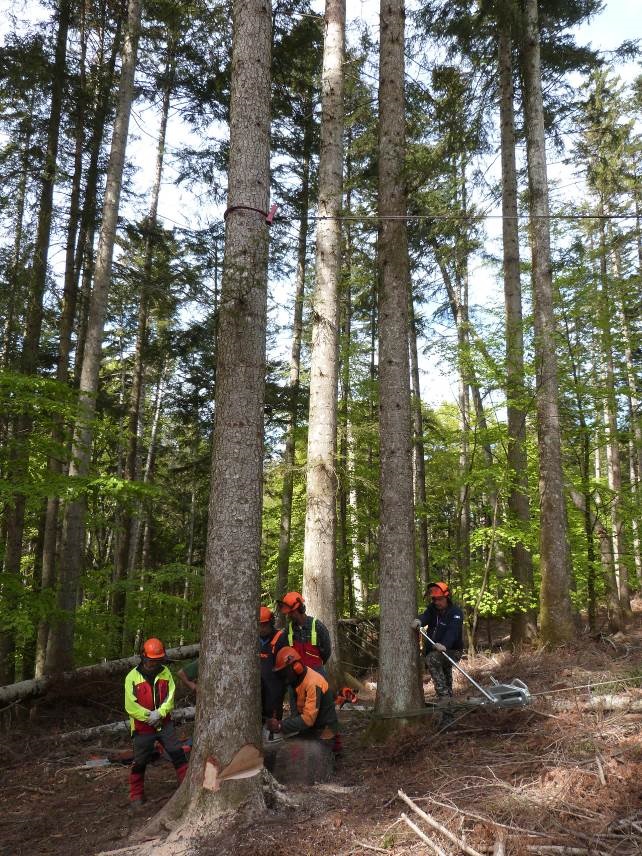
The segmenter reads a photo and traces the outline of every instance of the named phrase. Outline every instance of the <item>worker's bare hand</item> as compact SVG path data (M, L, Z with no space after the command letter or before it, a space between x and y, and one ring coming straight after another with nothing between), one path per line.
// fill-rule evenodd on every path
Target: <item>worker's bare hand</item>
M273 733L282 731L282 722L275 718L269 718L266 722L266 726L269 731Z
M444 653L448 649L443 644L439 643L434 643L434 648L436 651Z

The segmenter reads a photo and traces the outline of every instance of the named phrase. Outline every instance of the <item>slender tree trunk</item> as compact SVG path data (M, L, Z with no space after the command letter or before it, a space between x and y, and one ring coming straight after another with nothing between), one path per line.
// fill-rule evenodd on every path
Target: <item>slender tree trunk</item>
M56 176L63 94L66 72L67 39L71 13L71 0L60 0L58 8L58 20L45 160L39 203L37 228L30 282L30 291L20 363L20 372L26 375L36 374L43 316L43 302L45 290L53 205L53 195ZM4 574L9 577L19 577L26 502L25 493L17 492L5 508L6 532L4 563ZM17 417L14 432L14 445L10 452L8 471L8 483L22 485L28 480L29 451L26 441L31 431L32 421L30 414ZM0 683L12 683L15 669L14 662L15 641L13 631L4 629L0 634ZM3 612L11 613L16 607L15 590L9 585L1 592Z
M171 97L174 85L175 53L174 36L170 35L167 51L157 150L155 174L152 186L149 210L145 224L146 234L145 238L143 270L131 388L128 408L126 438L127 446L123 478L133 483L136 479L141 404L143 399L144 365L146 353L149 308L154 248L157 228L157 217L164 161L167 129ZM131 510L127 509L120 516L121 529L114 570L115 589L112 602L113 653L116 657L119 651L124 655L129 646L130 635L125 624L127 597L127 584L132 533L133 517Z
M604 419L606 434L607 477L609 488L612 492L611 507L611 521L615 567L618 592L625 619L631 617L631 610L628 580L628 570L624 557L624 543L621 504L622 482L617 417L617 401L615 385L615 370L613 352L612 321L613 307L611 297L607 261L607 246L605 220L599 219L599 229L600 291L599 295L603 383L605 396L604 403ZM600 216L605 211L601 200L599 210Z
M623 341L627 381L627 406L629 418L629 475L631 495L631 523L633 539L634 558L638 589L642 589L642 557L640 541L640 500L642 499L640 487L642 478L642 432L641 403L638 397L639 382L633 357L633 339L625 302L625 296L620 284L617 302L618 314ZM615 253L616 274L620 282L620 264L619 253Z
M606 526L599 521L599 512L601 505L601 499L599 491L595 491L596 519L595 528L598 532L600 543L601 562L607 597L607 606L610 629L617 630L622 629L624 625L624 617L618 590L612 540L612 534ZM594 472L595 482L600 483L603 479L602 471L601 442L605 429L603 422L603 415L597 406L594 413L598 430L598 437L595 448L594 459Z
M134 79L140 23L140 0L129 0L127 30L123 46L121 72L116 115L114 126L93 287L90 304L87 331L80 380L80 414L75 428L69 476L81 479L89 474L93 436L92 420L95 410L102 350L103 331L109 290L130 113L134 90ZM73 666L73 643L77 588L83 560L86 501L84 497L69 502L66 508L63 529L58 606L63 615L50 629L46 663L47 673L67 670Z
M277 596L282 596L289 588L288 581L290 549L290 539L296 448L296 435L299 395L300 361L303 323L302 323L307 255L310 159L311 139L311 129L307 121L304 131L304 145L302 179L300 198L300 227L298 245L293 325L289 381L289 413L283 462L284 476L281 506L277 579Z
M409 334L409 349L411 373L413 432L414 495L415 505L415 525L418 550L419 570L422 592L426 589L429 579L429 544L426 499L426 481L424 451L424 432L417 343L417 328L415 320L413 294L410 288L409 299L409 311L410 315Z
M327 665L330 677L338 681L341 671L337 616L336 570L336 461L339 293L341 262L341 239L339 217L342 202L343 138L343 66L345 50L345 0L326 0L322 81L320 158L319 163L319 194L316 255L316 279L313 303L307 467L307 495L304 552L303 594L310 613L320 618L327 626L332 640L333 654Z
M508 453L508 464L510 472L509 512L524 530L530 525L530 512L528 490L526 444L526 392L524 378L524 354L517 195L518 191L515 151L515 129L512 57L512 43L510 23L500 25L498 36L502 185L503 268L506 324L506 374ZM518 540L512 548L511 567L513 578L529 596L533 590L533 573L532 558L523 541ZM511 643L518 646L535 632L534 619L530 611L513 614L511 625Z
M56 377L59 382L66 384L69 379L69 370L72 334L77 302L78 280L75 267L75 251L80 215L80 200L85 136L84 129L86 90L86 79L85 66L87 47L87 32L84 19L85 4L81 6L81 45L79 87L75 129L75 142L74 165L67 236L62 310L59 327L59 345ZM41 592L49 592L55 584L58 529L59 496L53 495L48 498L44 523ZM44 673L49 624L48 618L42 618L38 624L35 657L35 675L40 678ZM61 416L56 419L52 435L54 448L62 449L64 442L64 431L63 420ZM63 455L58 450L49 460L48 467L50 476L54 478L63 472Z
M417 610L415 563L410 376L408 350L409 322L408 314L410 278L406 221L407 206L403 172L405 148L404 47L404 26L405 12L403 0L383 0L380 6L379 135L379 214L381 218L378 240L379 294L380 473L380 663L376 705L378 713L399 713L419 707L422 701L418 676L418 648L416 631L410 626Z
M557 359L555 345L555 324L550 244L549 213L544 118L542 98L538 11L537 0L526 0L525 44L523 48L526 128L531 222L531 238L537 392L540 515L540 568L542 580L540 598L540 628L544 642L554 644L570 640L574 634L570 595L571 574L563 477Z
M218 829L223 814L236 818L238 808L262 810L261 778L256 775L227 782L215 792L204 787L206 765L223 769L247 744L260 752L259 678L255 619L260 601L260 568L267 287L267 225L265 217L241 206L267 211L269 200L270 83L271 9L267 0L234 0L230 111L230 147L224 271L219 320L216 400L203 605L198 706L192 754L187 777L163 814L184 818L160 852L173 853L172 840L179 836L182 844Z

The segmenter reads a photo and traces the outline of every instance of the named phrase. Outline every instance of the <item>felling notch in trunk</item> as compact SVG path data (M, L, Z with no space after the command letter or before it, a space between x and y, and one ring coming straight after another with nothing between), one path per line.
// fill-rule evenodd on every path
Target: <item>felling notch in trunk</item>
M253 744L245 744L234 756L229 764L221 770L217 759L211 757L206 760L203 787L212 791L219 790L221 782L226 780L248 778L258 774L263 768L263 756L259 749Z

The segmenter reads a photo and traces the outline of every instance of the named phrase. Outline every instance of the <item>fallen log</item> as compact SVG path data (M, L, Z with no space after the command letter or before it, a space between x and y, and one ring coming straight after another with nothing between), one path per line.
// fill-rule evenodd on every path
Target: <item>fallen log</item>
M570 700L564 699L556 699L553 703L554 709L567 710L597 711L621 711L631 713L642 713L642 698L629 695L620 694L616 695L610 694L589 697L591 698L587 699Z
M0 705L6 705L32 697L42 695L53 685L58 688L67 682L90 679L123 673L137 665L140 659L139 655L133 656L86 666L60 675L27 680L0 687ZM167 656L169 660L182 660L194 658L198 655L200 648L200 643L167 650Z
M130 730L130 724L129 720L124 720L97 726L73 731L54 736L53 739L61 743L73 741L83 741L98 736L122 734L129 734ZM196 707L192 706L184 708L178 708L172 711L172 718L175 723L182 723L194 720Z

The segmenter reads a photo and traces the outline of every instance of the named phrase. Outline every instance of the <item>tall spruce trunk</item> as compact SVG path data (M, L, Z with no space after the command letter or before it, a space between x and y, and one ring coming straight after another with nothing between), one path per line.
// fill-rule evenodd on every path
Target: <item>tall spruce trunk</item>
M339 217L342 199L344 106L343 101L343 66L345 51L345 0L326 0L322 81L319 174L319 194L316 251L316 280L313 301L307 467L307 484L303 583L303 594L309 613L320 618L328 626L334 652L327 666L330 677L339 680L340 662L337 614L336 573L336 466L339 292L341 264L341 237Z
M43 317L43 303L46 284L53 206L53 198L56 176L63 96L66 73L67 39L71 15L71 0L59 0L58 18L45 158L39 202L37 227L30 281L30 290L19 369L22 374L35 375L37 368ZM4 509L6 533L3 572L6 577L18 577L20 572L26 503L25 493L19 490ZM28 413L16 417L13 431L14 445L10 447L7 479L10 484L23 485L28 480L29 454L27 440L32 428L32 418ZM1 630L0 635L0 684L11 683L15 673L14 659L15 639L13 630ZM3 586L0 594L2 611L10 615L17 607L16 586Z
M224 267L218 334L217 381L206 562L205 567L198 703L194 741L188 776L163 813L185 819L158 853L174 853L172 841L179 836L181 844L219 830L222 815L240 807L262 809L261 777L255 776L226 782L218 791L203 788L206 763L215 761L219 770L229 764L243 746L261 747L259 669L256 653L256 620L260 599L260 566L267 289L268 228L265 217L244 205L267 212L269 201L270 85L271 9L267 0L234 0L231 77L229 174Z
M518 192L515 146L514 89L513 83L511 24L505 23L500 25L498 33L498 49L501 139L503 266L506 336L506 389L507 405L508 465L510 473L509 511L523 529L527 529L530 523L530 506L528 492L526 439L526 393L524 377L524 352L517 196ZM511 568L513 578L529 596L533 590L533 568L531 555L522 540L517 540L512 549ZM534 617L527 611L513 614L511 622L511 643L516 646L534 634Z
M409 326L409 262L406 220L407 204L404 180L405 134L404 59L404 26L405 12L403 0L382 0L380 7L379 128L379 214L381 218L378 237L379 315L380 462L380 602L381 608L379 677L376 702L377 713L399 713L418 708L423 700L420 691L417 634L411 624L417 612L414 530L411 404L408 346Z
M302 325L307 255L311 131L310 123L306 122L304 130L304 145L300 199L300 220L297 255L297 263L289 379L288 387L289 397L289 409L283 463L284 472L281 505L276 597L282 596L289 588L288 581L289 572L290 540L296 450L296 434L299 399L300 373L300 361L303 324Z
M555 338L555 323L551 255L544 116L542 99L538 9L537 0L526 0L525 38L523 48L524 90L531 226L531 241L537 395L540 519L540 628L543 642L553 644L563 643L573 638L574 632L570 594L571 572L564 491L559 400L558 371Z
M140 24L140 0L129 0L126 32L123 44L121 72L116 112L106 184L103 212L90 304L80 380L79 416L75 426L69 473L71 477L84 478L89 474L93 436L92 422L95 412L102 351L103 332L109 291L129 121L134 90L134 80ZM62 615L51 627L47 649L46 670L48 674L73 668L73 648L77 589L83 561L85 525L86 499L82 497L71 501L66 505L63 527L58 605Z

